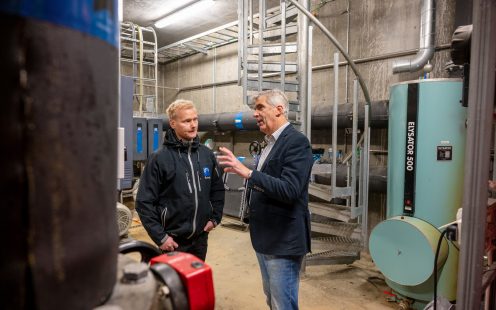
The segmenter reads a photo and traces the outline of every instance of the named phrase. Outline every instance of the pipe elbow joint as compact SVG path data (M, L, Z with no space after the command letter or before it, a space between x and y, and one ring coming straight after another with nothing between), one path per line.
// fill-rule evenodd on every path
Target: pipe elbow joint
M430 46L423 49L414 59L408 60L403 60L397 61L393 63L393 74L399 73L406 72L415 72L421 70L434 55L434 46Z

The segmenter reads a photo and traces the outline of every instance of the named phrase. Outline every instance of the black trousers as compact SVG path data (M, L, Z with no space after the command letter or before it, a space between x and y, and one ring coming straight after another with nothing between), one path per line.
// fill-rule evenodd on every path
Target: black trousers
M174 240L179 246L174 250L177 251L189 253L194 255L203 261L205 261L207 251L208 239L208 232L202 232L199 236L194 239L189 239L178 237L174 238ZM164 251L164 253L166 252L168 251Z

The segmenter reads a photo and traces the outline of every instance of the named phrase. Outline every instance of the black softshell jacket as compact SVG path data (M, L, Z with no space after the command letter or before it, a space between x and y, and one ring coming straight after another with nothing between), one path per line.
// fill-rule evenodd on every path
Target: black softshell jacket
M210 219L220 224L224 203L224 185L222 181L222 176L213 152L205 146L200 144L197 136L192 142L184 143L177 138L173 129L168 129L163 146L150 156L141 177L136 202L136 209L143 225L154 242L159 246L165 242L165 236L179 237L186 239L194 239L202 233L206 224Z

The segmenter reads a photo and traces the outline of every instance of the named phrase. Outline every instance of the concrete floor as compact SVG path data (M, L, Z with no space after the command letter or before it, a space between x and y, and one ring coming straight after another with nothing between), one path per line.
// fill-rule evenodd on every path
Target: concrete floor
M300 283L300 309L324 310L357 309L377 310L382 309L396 309L396 304L385 301L387 296L384 292L388 289L383 280L383 276L379 273L367 255L363 255L362 259L350 265L322 266L311 266L307 267ZM251 245L249 232L232 228L228 225L220 225L209 236L209 247L206 262L213 268L214 283L216 298L216 310L239 310L268 309L262 289L261 278L254 251ZM139 222L139 219L135 219L129 231L129 237L139 240L151 242L148 236Z

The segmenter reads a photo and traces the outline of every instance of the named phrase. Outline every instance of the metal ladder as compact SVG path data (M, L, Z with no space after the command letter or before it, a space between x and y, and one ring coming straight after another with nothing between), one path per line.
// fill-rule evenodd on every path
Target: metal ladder
M258 0L258 13L254 12L254 0L238 0L239 29L238 34L239 48L238 52L239 60L238 81L243 87L243 98L248 106L250 93L277 88L284 91L290 100L289 111L290 122L299 130L306 132L304 125L305 121L302 117L301 106L306 106L302 102L307 100L306 94L302 89L302 73L305 69L299 61L302 49L297 20L299 11L293 6L288 6L286 1L280 1L280 6L267 9L265 0Z
M287 94L290 100L289 117L291 122L310 139L311 81L311 62L312 28L304 18L299 6L308 7L309 1L300 0L298 5L291 0L280 0L280 6L268 9L264 0L258 0L258 13L253 12L253 0L239 0L239 45L238 50L239 72L238 79L243 88L243 97L247 105L250 92L279 88ZM337 129L339 56L336 52L334 59L334 95L332 127L332 147L334 151L329 171L332 177L331 186L310 182L309 194L318 200L326 202L310 202L309 207L312 214L311 228L313 233L320 236L312 238L313 253L306 256L305 265L330 264L348 264L360 258L360 251L366 246L368 237L367 230L368 175L369 128L365 125L360 140L358 136L358 80L355 80L353 106L352 150L339 164L346 165L347 173L347 185L341 188L336 184L337 151ZM333 203L336 198L342 198L347 202L343 204ZM366 106L366 117L365 124L368 124L368 106Z
M130 63L132 67L132 74L127 76L132 77L135 85L135 90L133 94L134 101L139 105L139 117L144 114L143 104L153 107L146 110L146 112L157 114L158 112L158 64L157 41L156 33L152 27L145 27L139 26L131 22L121 22L121 34L120 38L121 42L121 63Z

